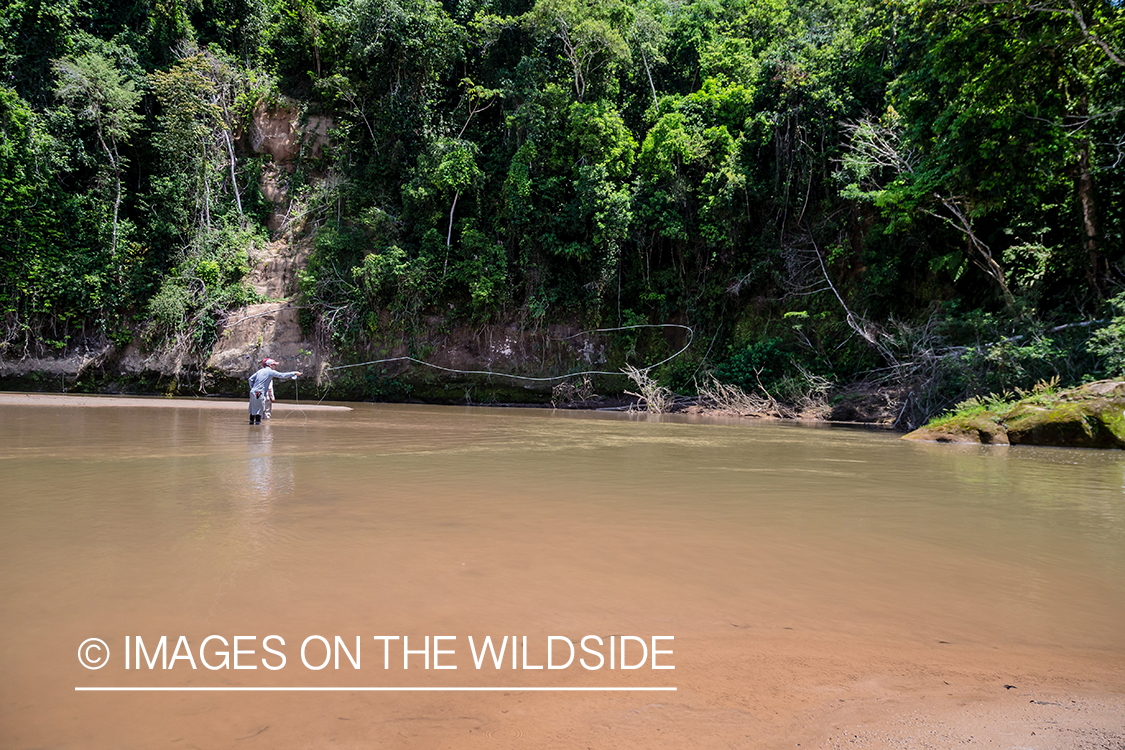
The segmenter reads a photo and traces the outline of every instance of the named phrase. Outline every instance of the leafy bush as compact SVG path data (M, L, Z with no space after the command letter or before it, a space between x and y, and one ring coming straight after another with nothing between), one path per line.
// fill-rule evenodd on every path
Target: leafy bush
M180 330L185 324L191 304L191 298L186 285L175 280L167 279L148 303L148 317L153 333L159 336L171 335Z
M1103 359L1106 373L1114 377L1125 377L1125 291L1110 300L1110 304L1115 314L1109 324L1093 333L1088 346L1090 351Z
M715 369L715 375L719 380L736 385L743 390L749 392L764 387L768 388L784 374L792 356L781 348L783 343L780 338L770 338L752 342L739 349L734 350L730 356Z
M232 223L224 223L210 232L201 233L169 275L165 277L146 307L149 321L147 339L152 346L164 342L179 350L203 352L212 346L217 338L220 322L228 310L260 301L260 295L243 280L250 270L249 248L256 242L263 244L265 237Z

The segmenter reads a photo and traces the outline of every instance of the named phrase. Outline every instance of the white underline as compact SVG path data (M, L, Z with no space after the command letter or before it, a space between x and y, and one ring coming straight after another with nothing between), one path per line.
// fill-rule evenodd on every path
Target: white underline
M75 687L75 691L88 692L583 692L676 691L677 687L470 687L310 687L294 686L272 687L161 687L151 686L129 687L105 687Z

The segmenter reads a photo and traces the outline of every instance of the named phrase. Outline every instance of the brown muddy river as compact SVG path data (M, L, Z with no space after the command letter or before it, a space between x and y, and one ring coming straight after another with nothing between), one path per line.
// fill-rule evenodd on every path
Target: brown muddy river
M948 747L968 741L1012 748L1125 747L1125 456L1121 452L915 444L881 432L751 422L661 420L617 414L357 404L349 410L276 409L272 422L250 428L243 403L106 400L7 395L0 405L0 748L639 748ZM482 650L485 636L507 649L496 661Z

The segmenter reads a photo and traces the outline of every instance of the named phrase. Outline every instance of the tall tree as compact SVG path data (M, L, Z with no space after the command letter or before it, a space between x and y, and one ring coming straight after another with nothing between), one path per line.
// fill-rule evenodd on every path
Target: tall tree
M571 67L576 96L579 102L584 101L591 84L596 82L599 75L611 75L618 64L629 59L630 51L627 38L635 13L630 5L620 0L539 0L527 17L528 22L538 35L557 40L561 47L562 55Z
M153 88L162 110L159 119L161 131L157 138L158 144L168 157L167 164L171 172L181 175L186 182L186 194L181 196L195 217L195 223L201 230L210 230L218 212L219 182L217 178L223 167L229 167L232 197L240 219L243 213L235 166L236 162L231 132L237 125L237 113L234 104L245 84L242 73L232 64L207 49L184 55L167 71L155 71L151 76Z
M1066 247L1083 246L1090 290L1101 297L1107 271L1096 219L1097 193L1091 127L1121 104L1096 100L1096 82L1114 63L1082 33L1068 13L1045 13L1034 5L1010 0L982 3L959 0L922 0L913 7L913 21L901 32L897 51L902 72L893 85L893 128L880 131L870 119L853 129L853 146L869 167L891 168L896 175L880 198L884 208L905 216L911 210L927 212L938 206L937 213L963 235L974 260L989 273L1007 300L1012 301L1002 256L1025 238L1020 226L1048 226L1053 266L1061 270L1071 253Z
M55 61L53 66L57 76L56 95L77 113L78 117L91 121L94 125L97 139L108 160L115 186L112 210L111 255L117 257L119 211L122 199L122 180L123 160L119 148L128 142L142 122L142 117L136 110L142 96L131 79L126 78L113 62L97 53L88 53L78 57L65 57Z

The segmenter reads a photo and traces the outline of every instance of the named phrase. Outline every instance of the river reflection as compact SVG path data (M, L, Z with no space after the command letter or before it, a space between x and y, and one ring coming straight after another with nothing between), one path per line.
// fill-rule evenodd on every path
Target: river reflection
M283 411L258 428L245 425L244 405L75 407L51 400L26 406L0 401L0 609L6 646L0 654L0 746L149 747L320 747L339 742L394 747L508 745L575 746L595 738L619 747L696 746L790 746L817 737L816 720L844 700L903 699L929 684L983 685L1052 675L1075 686L1091 675L1114 692L1125 688L1125 458L1116 452L914 444L885 433L746 422L655 420L612 414L356 404L351 411ZM465 641L469 634L502 636L675 635L674 671L474 670ZM543 698L537 702L492 695L198 695L74 694L75 686L295 685L676 686L677 693ZM281 671L123 670L124 636L200 640L210 634L285 637L291 664ZM458 635L457 671L385 670L375 635ZM364 670L301 668L295 650L309 634L364 638ZM115 656L107 669L90 672L75 662L75 648L92 635L106 640Z

